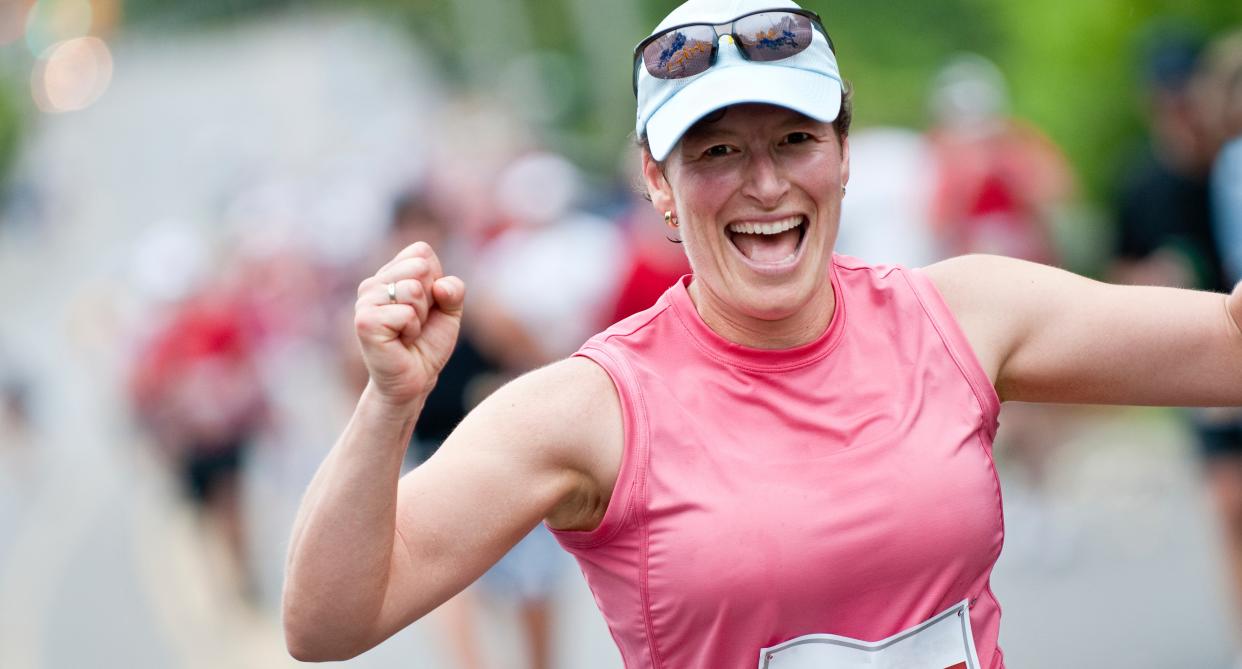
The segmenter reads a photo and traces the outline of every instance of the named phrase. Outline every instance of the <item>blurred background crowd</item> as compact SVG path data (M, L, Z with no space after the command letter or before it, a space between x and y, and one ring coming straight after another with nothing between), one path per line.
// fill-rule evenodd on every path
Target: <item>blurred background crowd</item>
M592 333L649 305L689 267L637 186L630 49L675 4L667 1L502 0L251 0L0 0L0 667L267 667L288 665L277 617L284 547L300 494L345 421L366 378L351 328L355 286L407 243L427 239L470 288L463 337L418 426L407 461L417 467L478 400L516 374L572 353ZM875 262L918 266L964 252L999 253L1057 265L1110 281L1222 290L1242 278L1242 6L1232 0L1051 0L1041 3L816 1L855 93L852 171L837 250ZM1007 611L1001 642L1012 666L1231 667L1242 636L1242 462L1237 415L1231 413L1006 405L997 447L1009 531L994 586ZM620 667L619 658L575 566L538 530L480 582L441 610L348 665L362 667Z

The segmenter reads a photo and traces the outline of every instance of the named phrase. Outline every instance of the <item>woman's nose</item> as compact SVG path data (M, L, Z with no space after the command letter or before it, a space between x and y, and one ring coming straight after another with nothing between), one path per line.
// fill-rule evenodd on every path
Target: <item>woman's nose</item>
M752 154L752 158L748 163L744 193L766 208L775 208L781 202L788 190L789 184L773 157L765 152Z

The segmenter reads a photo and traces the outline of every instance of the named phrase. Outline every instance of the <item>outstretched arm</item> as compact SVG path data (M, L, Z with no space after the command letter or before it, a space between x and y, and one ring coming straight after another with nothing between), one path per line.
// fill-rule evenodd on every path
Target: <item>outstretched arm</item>
M1046 402L1186 406L1242 406L1242 284L1229 295L1169 288L1109 285L1054 268L1003 257L978 255L950 259L925 269L953 311L1003 400Z

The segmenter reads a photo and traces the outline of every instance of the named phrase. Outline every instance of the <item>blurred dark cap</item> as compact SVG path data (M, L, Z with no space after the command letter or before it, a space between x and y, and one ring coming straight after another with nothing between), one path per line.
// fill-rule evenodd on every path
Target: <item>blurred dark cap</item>
M1185 88L1194 74L1207 40L1203 32L1187 24L1165 21L1159 21L1147 26L1140 34L1138 44L1140 72L1144 83L1148 88L1172 91L1179 91Z

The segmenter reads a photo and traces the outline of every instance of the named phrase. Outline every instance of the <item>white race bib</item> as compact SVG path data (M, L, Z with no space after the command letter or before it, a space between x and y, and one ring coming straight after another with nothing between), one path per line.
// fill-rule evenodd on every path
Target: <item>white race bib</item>
M980 669L971 631L968 599L958 604L922 623L882 640L867 642L836 635L816 634L802 636L760 650L758 669Z

